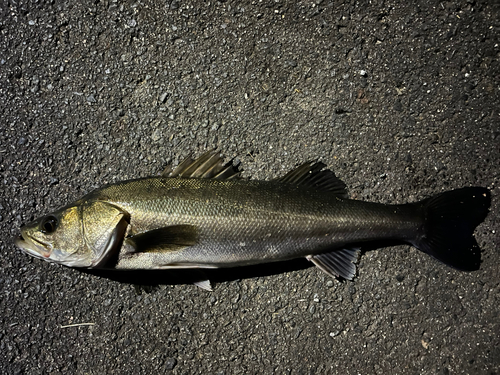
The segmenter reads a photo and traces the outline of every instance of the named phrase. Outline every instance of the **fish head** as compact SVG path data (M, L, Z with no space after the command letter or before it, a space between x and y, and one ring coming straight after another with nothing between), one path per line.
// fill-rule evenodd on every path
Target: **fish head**
M82 241L81 214L78 206L64 208L45 216L41 217L21 228L21 235L17 238L15 242L17 246L27 253L37 258L74 267L84 267L89 265L89 255L86 244Z
M86 202L63 208L38 219L21 228L21 235L15 240L15 244L23 251L37 258L71 267L100 268L121 246L128 224L128 216L117 208L104 202Z

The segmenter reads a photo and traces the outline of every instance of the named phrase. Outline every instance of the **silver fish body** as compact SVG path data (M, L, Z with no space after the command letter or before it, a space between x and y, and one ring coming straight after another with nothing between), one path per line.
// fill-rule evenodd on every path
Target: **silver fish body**
M193 244L170 251L170 244L147 251L137 251L125 239L125 249L130 245L130 251L124 250L115 268L142 269L176 267L227 267L290 259L320 253L361 241L385 239L394 239L405 241L415 238L423 223L423 214L418 206L410 205L393 206L343 199L333 194L273 181L258 181L169 178L148 178L111 185L89 196L85 200L100 200L116 207L131 215L127 237L162 228L174 228L188 226L196 228ZM137 200L136 191L143 192Z
M474 229L486 216L490 203L489 190L482 188L464 188L441 194L420 202L401 205L387 205L346 199L345 185L321 164L306 163L280 179L269 181L236 180L237 171L223 164L216 153L208 153L196 160L188 159L172 172L166 172L162 176L126 181L106 186L91 193L74 203L39 219L23 228L16 242L19 247L34 256L73 267L124 269L212 268L239 266L305 257L330 275L351 279L356 271L354 264L358 256L357 244L377 240L393 240L408 243L451 266L463 270L476 270L480 263L480 250L473 236Z

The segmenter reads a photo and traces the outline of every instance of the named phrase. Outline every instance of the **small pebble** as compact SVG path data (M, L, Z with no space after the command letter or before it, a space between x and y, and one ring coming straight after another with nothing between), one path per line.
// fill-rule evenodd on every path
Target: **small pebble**
M174 358L167 358L165 362L165 369L168 370L173 370L177 363L177 360Z

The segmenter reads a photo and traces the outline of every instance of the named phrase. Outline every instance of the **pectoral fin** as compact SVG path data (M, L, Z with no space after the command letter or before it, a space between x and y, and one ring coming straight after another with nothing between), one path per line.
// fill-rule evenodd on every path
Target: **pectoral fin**
M213 291L210 281L207 279L203 280L201 280L193 282L193 284L202 289L208 291Z
M348 280L352 280L356 272L355 262L357 261L359 254L359 247L354 249L340 249L327 253L306 256L306 258L314 263L320 269L331 276L336 277L341 277Z
M175 251L197 244L198 238L198 231L196 227L191 225L176 225L174 226L160 228L128 237L127 241L133 248L135 253L159 253Z

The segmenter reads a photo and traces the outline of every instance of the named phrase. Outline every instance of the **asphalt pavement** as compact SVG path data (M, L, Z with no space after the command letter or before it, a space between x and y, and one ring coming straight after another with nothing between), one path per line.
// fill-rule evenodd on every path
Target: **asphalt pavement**
M0 373L11 374L500 374L500 256L499 252L500 136L500 4L496 1L202 1L2 1L0 8ZM239 164L245 178L272 179L309 160L321 160L347 184L351 198L387 203L413 202L446 190L467 186L483 186L492 190L491 213L475 232L483 252L481 270L469 273L455 271L407 245L365 251L359 262L357 278L347 283L332 279L304 260L211 274L215 289L210 293L185 282L185 275L95 275L30 258L12 244L20 226L109 182L158 174L167 165L214 148Z

